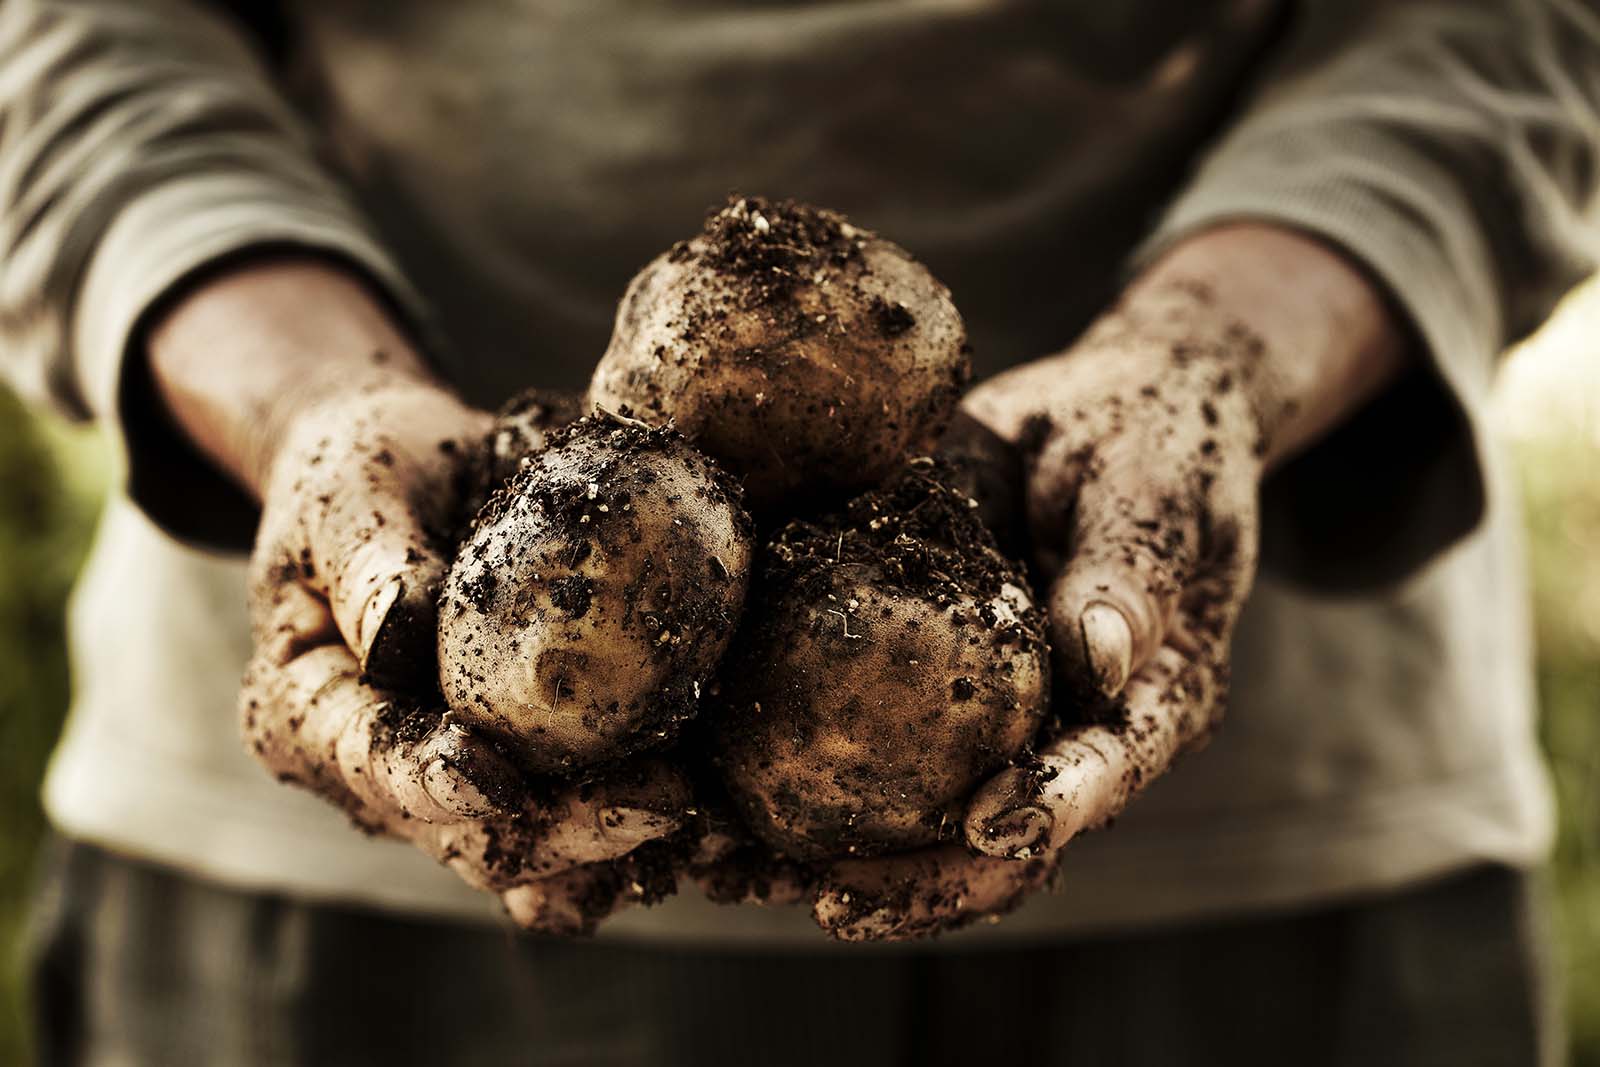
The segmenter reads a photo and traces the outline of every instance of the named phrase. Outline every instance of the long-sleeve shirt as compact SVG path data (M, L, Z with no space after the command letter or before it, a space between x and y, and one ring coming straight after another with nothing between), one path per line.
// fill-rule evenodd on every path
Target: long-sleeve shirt
M1330 241L1373 276L1411 329L1424 366L1272 480L1265 492L1264 568L1236 634L1231 709L1216 741L1148 789L1116 826L1072 844L1060 888L966 939L1233 915L1385 890L1483 861L1530 866L1545 854L1550 828L1547 785L1533 738L1529 635L1514 505L1481 416L1497 352L1532 329L1592 263L1591 201L1600 169L1600 12L1579 0L1140 1L1112 4L937 0L737 4L700 0L290 0L267 48L249 19L185 0L8 0L0 6L0 364L23 391L112 428L126 470L73 604L74 709L45 786L48 813L62 831L234 886L434 914L491 918L496 905L403 844L360 838L334 809L274 782L241 751L232 707L248 645L242 563L219 549L249 505L185 446L152 400L140 359L139 328L175 287L223 259L287 245L334 256L371 278L465 396L489 405L523 385L578 386L605 346L615 302L633 270L683 235L732 188L836 206L910 249L953 289L984 373L1063 348L1105 304L1131 268L1183 236L1230 218L1268 219ZM716 907L686 896L615 919L608 936L819 940L796 910Z

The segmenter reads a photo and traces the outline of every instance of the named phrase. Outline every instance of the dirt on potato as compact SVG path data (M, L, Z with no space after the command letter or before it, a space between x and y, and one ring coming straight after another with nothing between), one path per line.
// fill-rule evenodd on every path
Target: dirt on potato
M690 716L735 627L743 599L753 533L737 484L670 430L599 415L550 433L546 449L532 456L485 503L450 572L440 610L440 685L452 710L469 722L510 741L531 770L564 773L594 769L669 740Z
M737 196L708 217L703 233L679 244L640 271L619 306L615 330L590 386L590 400L654 423L669 421L741 479L757 512L790 514L820 500L834 506L843 496L883 481L912 453L932 447L970 374L964 327L946 289L904 250L828 210L792 201Z
M966 598L988 601L1000 595L1005 586L1017 582L1017 566L999 554L993 536L977 517L976 499L953 488L966 477L943 457L920 457L911 461L901 475L885 486L849 501L844 510L817 519L793 521L775 535L763 559L764 590L821 591L820 583L830 571L844 567L875 567L896 590L945 607ZM1042 613L1035 608L1015 627L1005 628L1020 639L1041 633Z
M790 330L807 331L816 324L796 320L792 298L797 288L807 283L822 269L864 265L866 242L872 235L852 225L842 214L789 199L771 200L760 197L731 197L727 205L708 215L701 237L676 243L667 255L671 263L699 263L734 280L732 307L741 312L759 311L769 317L785 315ZM684 333L692 338L726 317L726 309L707 308L705 316L692 316L684 325ZM904 331L913 321L902 305L905 317Z
M914 459L893 482L816 521L792 521L767 545L760 558L744 629L723 667L715 726L718 761L735 802L751 830L772 848L795 859L816 860L913 848L958 836L961 810L973 787L1029 748L1048 704L1048 656L1044 620L1019 569L997 551L972 498L949 487L957 474L941 460Z

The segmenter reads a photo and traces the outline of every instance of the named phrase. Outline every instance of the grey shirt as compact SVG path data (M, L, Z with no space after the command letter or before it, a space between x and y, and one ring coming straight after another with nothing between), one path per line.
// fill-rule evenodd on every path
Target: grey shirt
M24 390L114 428L127 471L73 605L75 708L45 789L48 811L63 831L236 885L441 914L491 916L494 905L402 845L358 837L332 809L274 783L240 751L231 708L247 645L240 562L214 551L247 513L241 497L178 442L148 398L138 358L139 323L176 285L223 258L270 246L301 246L343 259L375 281L464 394L488 405L526 384L579 385L604 347L616 298L637 266L683 235L730 189L801 197L839 208L911 249L953 288L985 372L1062 348L1111 297L1131 266L1188 232L1231 218L1273 219L1337 244L1376 278L1414 329L1427 364L1267 487L1263 574L1235 638L1235 694L1221 735L1140 799L1114 829L1073 844L1060 890L965 938L1158 922L1297 905L1405 884L1477 862L1535 863L1550 834L1546 785L1533 740L1529 642L1513 506L1479 422L1496 352L1535 326L1591 262L1586 213L1600 166L1600 14L1576 0L1336 3L958 0L720 3L709 0L307 0L288 4L278 61L262 62L242 27L192 3L10 0L0 10L0 362ZM609 926L615 936L815 939L802 915L679 900Z

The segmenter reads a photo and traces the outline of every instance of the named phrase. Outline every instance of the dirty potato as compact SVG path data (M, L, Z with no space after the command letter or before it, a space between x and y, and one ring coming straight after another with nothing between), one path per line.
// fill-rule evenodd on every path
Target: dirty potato
M438 649L441 687L450 709L462 719L510 742L510 748L531 771L567 772L602 764L662 742L694 713L704 686L729 642L742 608L752 553L752 532L735 483L674 432L598 415L555 432L483 506L451 569L441 601Z
M716 730L722 776L751 830L777 852L797 859L819 860L916 848L957 833L965 801L979 782L1028 749L1048 704L1048 656L1043 621L1019 569L997 552L969 496L950 488L951 471L923 458L885 488L857 498L842 512L816 522L792 522L763 550L746 625L723 672Z
M864 489L887 478L913 453L927 449L942 430L970 373L964 327L945 287L904 250L830 211L795 202L737 198L709 218L704 231L654 260L635 277L621 301L612 339L589 385L589 401L657 424L670 422L742 481L752 507L761 512Z

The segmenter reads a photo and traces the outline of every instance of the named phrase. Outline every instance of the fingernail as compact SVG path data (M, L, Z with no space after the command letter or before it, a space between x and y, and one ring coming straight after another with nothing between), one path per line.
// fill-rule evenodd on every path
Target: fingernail
M640 808L615 806L602 809L597 816L601 834L607 841L630 848L661 837L672 832L681 824L681 820L673 816Z
M891 938L904 922L904 916L891 905L869 906L865 903L854 899L851 893L826 892L819 896L813 906L813 919L826 934L836 940L846 942L878 941Z
M824 891L817 896L813 906L813 916L819 926L830 933L847 928L850 920L855 911L850 904L850 892Z
M429 797L443 809L465 818L475 818L517 810L523 798L522 783L514 770L462 726L447 717L414 754L413 758L423 767L422 784Z
M1009 810L993 818L983 825L983 839L979 844L985 854L1010 858L1028 858L1046 845L1054 823L1053 814L1036 804Z
M1106 696L1115 696L1127 682L1130 673L1133 640L1130 626L1121 611L1106 603L1097 601L1089 604L1080 616L1080 626L1085 657L1098 687Z
M549 937L573 938L594 932L594 926L572 908L554 898L541 887L533 884L505 892L501 897L502 905L513 922L529 933Z
M377 639L394 606L404 592L404 579L395 576L373 594L364 606L360 620L357 638L363 666L367 666Z
M424 787L430 798L442 808L466 818L475 818L490 814L495 810L495 806L489 797L475 784L466 777L460 768L441 757L431 762L425 770L423 780Z
M851 933L858 937L871 938L882 938L893 932L900 925L901 919L889 906L879 906L852 924Z

